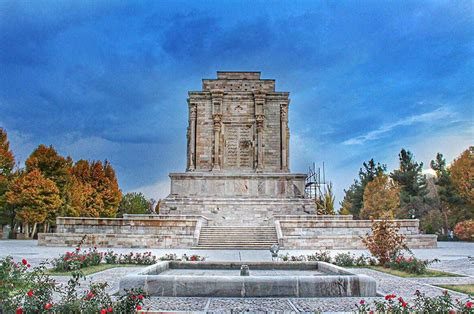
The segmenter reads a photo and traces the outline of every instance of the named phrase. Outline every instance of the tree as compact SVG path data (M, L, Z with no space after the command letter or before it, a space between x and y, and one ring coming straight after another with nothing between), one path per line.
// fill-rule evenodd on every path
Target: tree
M381 173L370 182L367 183L364 192L364 198L363 207L360 212L360 218L365 219L393 219L395 212L399 209L400 203L399 192L400 194L400 188L392 181L391 181L387 175Z
M316 200L316 204L317 214L320 215L335 215L335 211L334 206L335 198L333 192L332 183L329 183L329 184L325 190L323 195L318 195L317 199Z
M70 208L71 204L68 203L69 199L68 197L71 177L70 173L73 162L69 156L65 158L59 154L52 145L48 146L41 144L33 151L25 162L26 171L30 172L36 169L39 170L44 177L53 181L59 190L62 202L62 206L58 212L49 212L46 219L45 226L45 232L49 229L49 224L55 224L56 217L58 214L61 216L67 215L67 212Z
M14 175L14 171L13 171L15 164L14 155L10 149L10 145L7 136L7 132L2 128L0 128L0 226L5 222L7 222L13 227L14 216L11 211L8 210L5 196L13 179Z
M459 194L465 204L469 206L471 210L474 208L474 145L465 150L457 159L455 159L450 168L453 184L455 188Z
M37 168L29 172L25 173L13 182L10 189L6 194L6 199L8 204L15 209L17 219L23 223L23 231L27 238L34 236L37 229L37 225L43 223L46 219L49 212L57 212L61 205L61 200L58 189L53 181L45 178Z
M117 216L119 217L123 217L123 214L145 214L149 211L151 204L150 200L146 199L146 197L141 193L132 192L130 193L126 193L122 198L118 207L118 211Z
M405 237L399 233L399 225L386 220L374 221L372 224L372 234L368 234L361 240L368 249L372 255L378 259L380 265L385 265L394 254L407 247Z
M398 215L398 218L407 218L412 216L419 217L429 209L428 205L429 201L426 196L428 192L426 186L426 179L422 174L423 163L418 164L414 159L414 157L412 153L404 149L402 149L399 155L400 166L398 170L394 170L391 174L391 178L401 187L400 195L401 209Z
M375 163L374 159L372 159L367 162L363 162L363 168L360 168L359 172L359 176L358 180L354 180L354 183L350 186L348 190L344 190L345 194L343 201L341 203L341 212L349 213L353 215L355 219L359 218L359 213L363 206L363 198L364 192L366 185L370 182L381 173L385 173L386 169L386 165L378 163Z
M70 175L70 170L72 166L72 160L70 157L64 158L63 156L59 155L52 145L48 147L42 144L33 151L25 162L26 171L29 172L35 169L39 169L44 177L53 181L61 192L64 192L67 183Z
M453 183L450 170L446 166L446 161L441 153L438 153L435 160L430 161L431 168L436 171L436 180L435 184L439 201L438 209L443 217L443 226L444 234L447 234L449 229L453 227L458 220L455 217L454 222L450 222L457 211L461 203L461 199ZM431 217L435 217L432 212Z
M90 163L84 160L80 160L72 167L71 174L81 183L81 187L86 195L83 207L81 211L81 216L96 217L115 217L117 212L118 206L122 197L116 177L115 172L110 163L107 160L103 165L101 161L94 161Z

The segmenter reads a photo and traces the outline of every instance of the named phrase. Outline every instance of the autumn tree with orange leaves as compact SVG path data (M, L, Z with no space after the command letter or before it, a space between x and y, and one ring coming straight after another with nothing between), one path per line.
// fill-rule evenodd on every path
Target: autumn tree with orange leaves
M399 209L400 205L400 196L399 198L400 189L398 185L390 179L387 175L381 173L365 186L363 200L363 207L360 212L360 217L363 219L393 219L397 210Z
M474 207L474 146L471 146L461 154L458 158L454 160L449 169L451 173L452 182L455 188L463 200L466 205L473 209Z
M36 233L38 224L44 223L49 213L56 213L59 209L62 203L59 192L59 190L54 182L44 177L38 169L24 173L13 182L9 190L6 194L6 201L8 205L15 209L16 219L22 223L23 227L23 232L26 238L33 237Z

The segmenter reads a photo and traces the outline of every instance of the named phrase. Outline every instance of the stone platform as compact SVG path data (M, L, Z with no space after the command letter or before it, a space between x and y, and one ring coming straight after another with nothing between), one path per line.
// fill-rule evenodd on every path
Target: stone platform
M277 173L237 173L239 174L216 172L187 172L185 173L171 173L171 193L163 202L160 208L160 214L187 215L203 215L211 219L210 225L246 226L267 225L272 225L272 216L277 215L297 215L314 214L315 210L314 201L304 197L305 174Z
M211 221L206 217L202 216L178 215L127 215L123 218L57 218L57 233L40 233L38 237L38 244L48 246L76 246L84 235L87 235L86 244L101 247L132 247L155 248L181 248L202 247L219 249L223 247L223 239L228 240L219 233L209 234L201 239L201 231L208 226ZM266 228L265 234L269 233L268 228L273 228L276 235L276 240L283 249L358 249L365 248L361 240L364 235L370 232L372 222L368 220L352 220L352 216L279 215L272 217L271 226L263 227L254 226L255 230ZM405 235L409 248L435 248L437 244L435 235L427 235L419 234L419 220L393 220L401 226L400 233ZM247 245L225 247L229 249L235 249L256 248L255 243L261 243L264 239L260 232L255 232L254 240L249 232L239 233L235 230L241 228L247 230L245 226L233 226L232 239L239 243L247 243ZM259 246L258 249L269 249L270 244L266 242L266 246Z

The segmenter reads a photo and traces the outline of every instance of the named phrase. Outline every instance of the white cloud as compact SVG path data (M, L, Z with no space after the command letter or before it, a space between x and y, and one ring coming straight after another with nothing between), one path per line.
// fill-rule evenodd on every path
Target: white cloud
M140 192L144 194L147 198L152 198L156 200L162 199L169 195L170 191L170 179L168 178L165 180L160 180L151 185L143 186L137 188L130 191L131 192Z
M355 145L362 144L368 141L374 140L380 138L384 134L389 132L400 126L408 126L419 123L432 122L438 120L452 118L456 116L456 114L445 107L441 107L433 111L421 114L411 116L397 121L393 123L383 125L379 128L375 130L369 132L364 135L349 139L343 142L344 145Z

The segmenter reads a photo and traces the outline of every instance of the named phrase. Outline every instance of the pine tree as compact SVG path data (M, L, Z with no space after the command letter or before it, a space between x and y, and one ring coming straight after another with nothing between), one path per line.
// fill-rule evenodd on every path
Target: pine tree
M3 128L0 128L0 226L5 222L9 223L13 229L14 212L8 209L6 201L5 196L14 177L14 169L15 163L14 156L10 148L10 144L8 140L7 133Z
M400 166L398 170L394 170L391 174L391 178L401 187L400 196L401 209L398 215L398 218L412 218L412 216L419 217L429 210L429 200L427 197L426 177L422 174L423 163L418 164L414 159L412 153L404 149L402 149L399 155Z
M443 224L444 234L447 234L448 230L454 226L458 219L455 219L454 222L449 222L455 217L452 217L457 208L461 203L461 199L453 183L451 178L451 174L450 170L446 166L446 161L441 153L438 153L435 160L432 160L430 164L431 168L436 171L436 182L437 194L439 199L439 203L438 208L442 215L443 219Z
M26 172L12 183L10 190L6 194L6 198L8 205L15 209L16 217L23 225L23 230L27 238L34 236L37 229L37 225L45 222L47 216L50 212L54 213L58 211L62 203L58 189L53 181L45 178L37 168L29 172Z
M354 183L350 186L348 190L344 190L345 194L343 201L341 203L341 212L348 212L354 216L358 220L360 211L363 206L363 197L365 188L367 184L380 174L385 173L386 169L386 165L378 163L375 163L374 159L372 159L367 162L363 162L363 168L360 168L359 172L359 176L358 180L354 180Z

